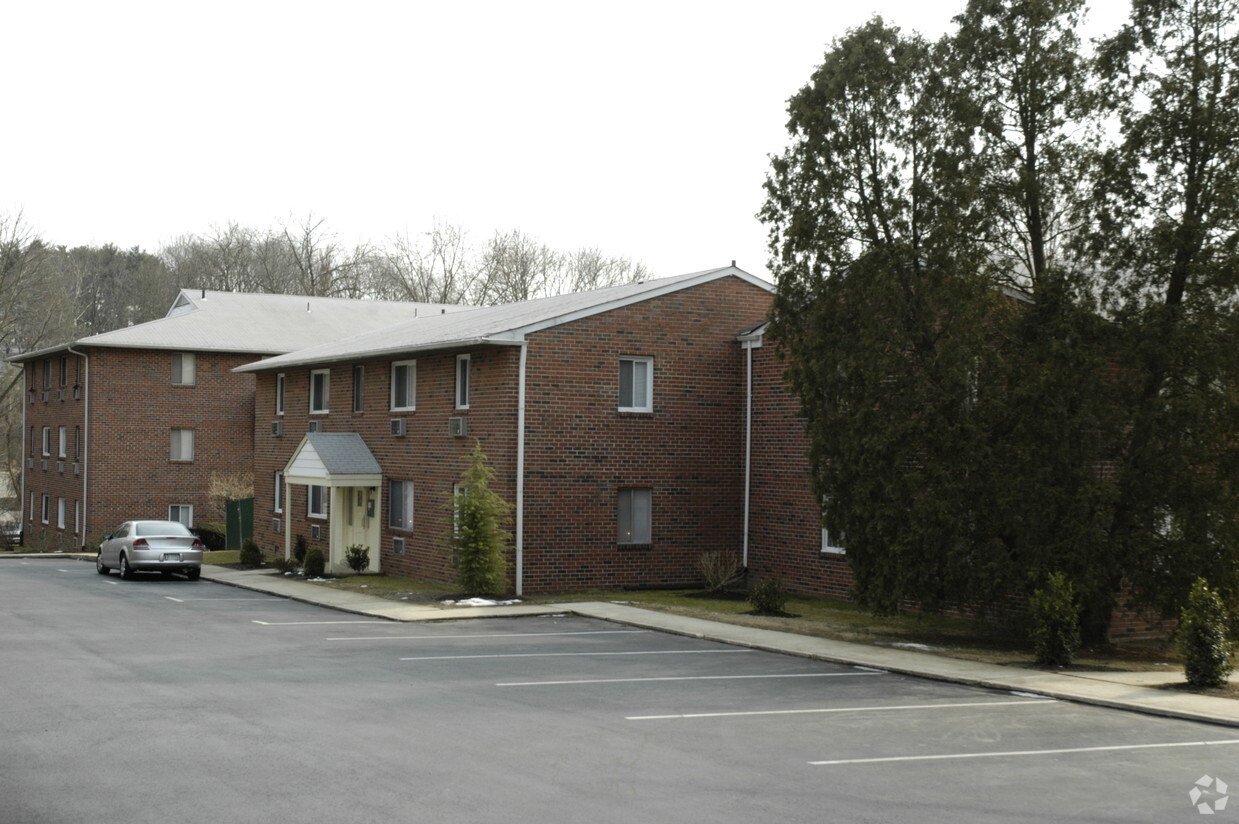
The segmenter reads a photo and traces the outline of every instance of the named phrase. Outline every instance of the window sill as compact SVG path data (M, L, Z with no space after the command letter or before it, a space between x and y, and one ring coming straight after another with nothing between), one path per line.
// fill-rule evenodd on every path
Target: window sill
M652 543L617 543L617 549L623 551L647 551L652 549Z

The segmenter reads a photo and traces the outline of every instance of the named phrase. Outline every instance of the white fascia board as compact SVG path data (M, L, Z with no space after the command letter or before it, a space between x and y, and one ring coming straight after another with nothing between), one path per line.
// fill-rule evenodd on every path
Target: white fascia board
M383 475L326 475L322 476L304 475L284 475L285 483L303 486L324 486L329 488L346 487L377 487L382 485Z
M428 352L445 351L488 345L521 345L523 337L509 337L505 334L492 336L433 342L429 344L366 350L323 358L300 359L291 356L287 359L280 355L278 362L273 358L236 367L231 372L243 373L328 366L374 360L381 360Z

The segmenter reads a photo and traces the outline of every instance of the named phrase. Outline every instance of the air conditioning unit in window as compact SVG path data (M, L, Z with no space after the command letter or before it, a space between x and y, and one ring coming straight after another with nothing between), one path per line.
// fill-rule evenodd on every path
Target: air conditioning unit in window
M277 437L283 436L283 421L273 421L271 424L271 435Z
M397 555L405 555L405 539L401 537L393 537L393 553Z
M321 526L317 524L313 524L311 527L311 538L317 540L321 539Z
M29 469L33 469L34 467L34 459L32 458L28 458L27 461L27 468Z
M278 518L273 518L272 521L272 530L276 533L280 533L282 529L282 521Z
M449 417L448 422L448 432L451 437L463 437L468 435L468 417Z
M73 387L73 400L80 400L81 396L81 388L78 384Z
M72 465L72 471L74 475L81 475L81 463L76 461Z
M310 420L308 427L308 431L311 433L317 433L322 431L322 422L318 420Z
M62 460L58 460L56 463L56 471L63 474L65 467L65 462Z
M392 436L401 437L406 435L407 429L407 425L406 418L401 417L390 419L390 432Z
M58 400L63 402L66 398L66 391L62 389L58 391Z

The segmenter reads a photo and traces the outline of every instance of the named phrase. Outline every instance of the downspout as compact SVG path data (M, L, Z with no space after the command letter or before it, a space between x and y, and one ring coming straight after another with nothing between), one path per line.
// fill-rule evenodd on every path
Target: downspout
M90 394L89 390L90 380L89 355L83 352L75 351L71 345L66 348L69 353L79 356L83 359L83 381L82 385L83 401L82 450L81 460L82 474L82 507L81 534L82 548L86 549L86 540L88 533L88 482L90 463L89 459L90 445Z
M19 528L19 545L25 546L26 542L26 531L27 517L33 513L26 513L27 503L29 499L29 482L33 467L26 462L32 459L32 453L33 443L27 443L28 432L27 409L31 402L29 395L32 387L27 386L27 373L26 364L22 364L23 380L23 391L21 396L23 449L22 454L22 487L19 494L20 501ZM30 375L33 375L34 367L31 361L30 366Z
M525 461L525 435L526 377L528 344L527 340L521 340L518 379L518 394L516 482L515 525L515 594L519 596L523 595L523 541Z
M753 374L753 355L754 341L746 340L741 343L746 355L746 388L744 478L744 504L742 566L747 570L749 563L749 542L751 501L752 416Z

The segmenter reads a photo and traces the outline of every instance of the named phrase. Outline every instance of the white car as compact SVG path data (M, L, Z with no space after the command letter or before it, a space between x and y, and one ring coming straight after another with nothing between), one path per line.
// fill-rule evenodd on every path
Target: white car
M105 537L100 547L96 565L99 574L106 575L114 568L119 570L122 578L130 581L136 571L156 571L166 574L177 572L185 574L192 582L200 577L204 544L182 523L174 521L139 520L126 522Z

